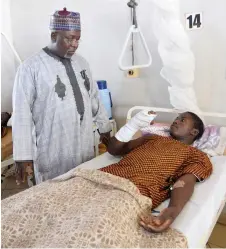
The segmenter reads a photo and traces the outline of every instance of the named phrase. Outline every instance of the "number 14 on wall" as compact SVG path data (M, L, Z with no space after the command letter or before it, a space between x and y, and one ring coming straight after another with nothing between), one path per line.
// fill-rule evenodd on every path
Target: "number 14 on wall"
M186 27L188 30L201 29L203 26L202 16L202 12L198 13L190 13L186 14Z

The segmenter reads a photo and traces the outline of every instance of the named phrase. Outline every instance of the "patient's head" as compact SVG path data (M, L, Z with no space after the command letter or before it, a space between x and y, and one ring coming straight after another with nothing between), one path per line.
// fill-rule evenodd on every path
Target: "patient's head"
M187 144L191 144L202 136L204 131L204 125L201 119L195 114L191 112L186 112L181 114L175 119L170 128L170 135L175 139L183 142Z

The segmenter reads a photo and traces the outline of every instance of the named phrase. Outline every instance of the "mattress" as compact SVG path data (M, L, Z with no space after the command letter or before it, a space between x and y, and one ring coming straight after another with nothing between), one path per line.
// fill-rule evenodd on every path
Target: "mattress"
M194 193L192 197L183 210L172 225L172 226L183 233L187 237L188 243L190 248L204 248L216 223L221 211L224 206L226 198L226 187L225 183L226 179L226 156L219 156L211 159L213 166L213 174L205 182L196 184ZM98 169L117 162L120 160L120 157L114 157L107 153L106 153L98 157L79 166L77 168ZM169 204L169 200L164 201L156 210L161 210Z

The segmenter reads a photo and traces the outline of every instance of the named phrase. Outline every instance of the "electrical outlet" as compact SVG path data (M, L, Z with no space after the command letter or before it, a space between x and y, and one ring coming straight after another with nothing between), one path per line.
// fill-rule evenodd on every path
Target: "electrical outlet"
M127 73L127 78L138 78L139 76L139 69L130 69L132 70L128 70Z

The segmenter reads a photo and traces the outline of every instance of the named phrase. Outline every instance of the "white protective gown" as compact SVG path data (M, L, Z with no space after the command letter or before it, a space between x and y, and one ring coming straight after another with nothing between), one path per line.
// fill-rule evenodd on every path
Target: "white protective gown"
M15 80L13 95L13 119L12 123L13 131L13 152L15 161L28 161L32 160L34 164L36 183L51 179L64 173L84 162L93 158L94 154L93 121L95 122L101 133L110 131L111 127L105 110L99 99L98 89L96 83L92 79L88 63L80 56L76 54L71 60L71 65L75 73L76 78L81 91L84 104L84 114L81 121L81 116L78 112L74 92L65 67L61 61L42 50L39 53L28 59L19 67ZM89 80L90 86L87 85L82 74L82 70L86 70L86 74ZM56 91L56 85L60 81L62 92Z

